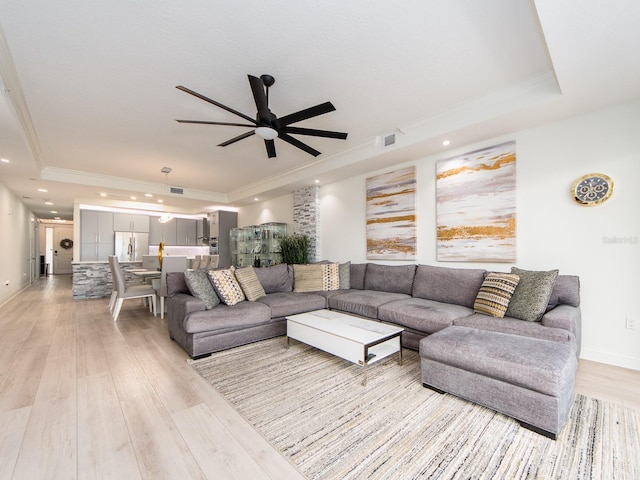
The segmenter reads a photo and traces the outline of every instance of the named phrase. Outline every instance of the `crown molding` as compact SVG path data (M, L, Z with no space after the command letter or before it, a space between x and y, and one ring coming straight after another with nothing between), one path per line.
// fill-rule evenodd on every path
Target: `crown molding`
M110 190L119 190L130 192L148 193L186 199L198 200L215 203L228 203L228 198L226 194L189 188L183 188L183 195L170 193L168 184L161 183L147 182L128 178L112 176L53 167L46 167L40 173L41 179L61 182L98 187Z

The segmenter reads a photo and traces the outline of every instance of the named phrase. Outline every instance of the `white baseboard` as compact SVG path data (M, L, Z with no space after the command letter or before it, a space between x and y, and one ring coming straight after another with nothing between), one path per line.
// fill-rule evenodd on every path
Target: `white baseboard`
M580 353L580 358L597 362L621 367L636 370L640 370L640 358L630 357L612 354L607 352L589 349L582 349Z

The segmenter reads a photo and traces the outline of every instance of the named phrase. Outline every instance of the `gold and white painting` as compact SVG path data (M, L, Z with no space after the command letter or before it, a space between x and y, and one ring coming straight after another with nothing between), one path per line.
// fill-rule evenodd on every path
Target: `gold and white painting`
M515 142L509 142L436 162L437 232L437 261L488 262L516 262L516 161Z
M415 259L416 251L416 170L414 166L367 178L366 184L366 207L367 259L402 260L410 260Z

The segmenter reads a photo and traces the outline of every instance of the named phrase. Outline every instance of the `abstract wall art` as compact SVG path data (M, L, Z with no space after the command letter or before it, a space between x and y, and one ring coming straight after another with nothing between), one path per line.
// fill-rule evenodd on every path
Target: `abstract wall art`
M416 255L416 168L414 166L367 178L366 183L366 207L367 259L402 260L414 260Z
M516 157L515 142L512 141L436 162L437 246L437 261L486 262L516 262Z

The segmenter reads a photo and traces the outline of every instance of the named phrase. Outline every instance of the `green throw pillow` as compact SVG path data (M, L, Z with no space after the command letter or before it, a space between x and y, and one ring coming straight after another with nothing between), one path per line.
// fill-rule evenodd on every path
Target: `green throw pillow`
M348 262L339 264L339 289L350 289L350 266L351 264L349 260Z
M511 273L519 276L520 280L511 298L506 312L506 316L528 321L539 321L544 314L554 285L558 274L558 270L544 271L530 271L512 267Z
M186 270L184 273L185 282L192 296L199 298L204 301L207 310L212 308L219 304L220 300L215 291L206 270Z

